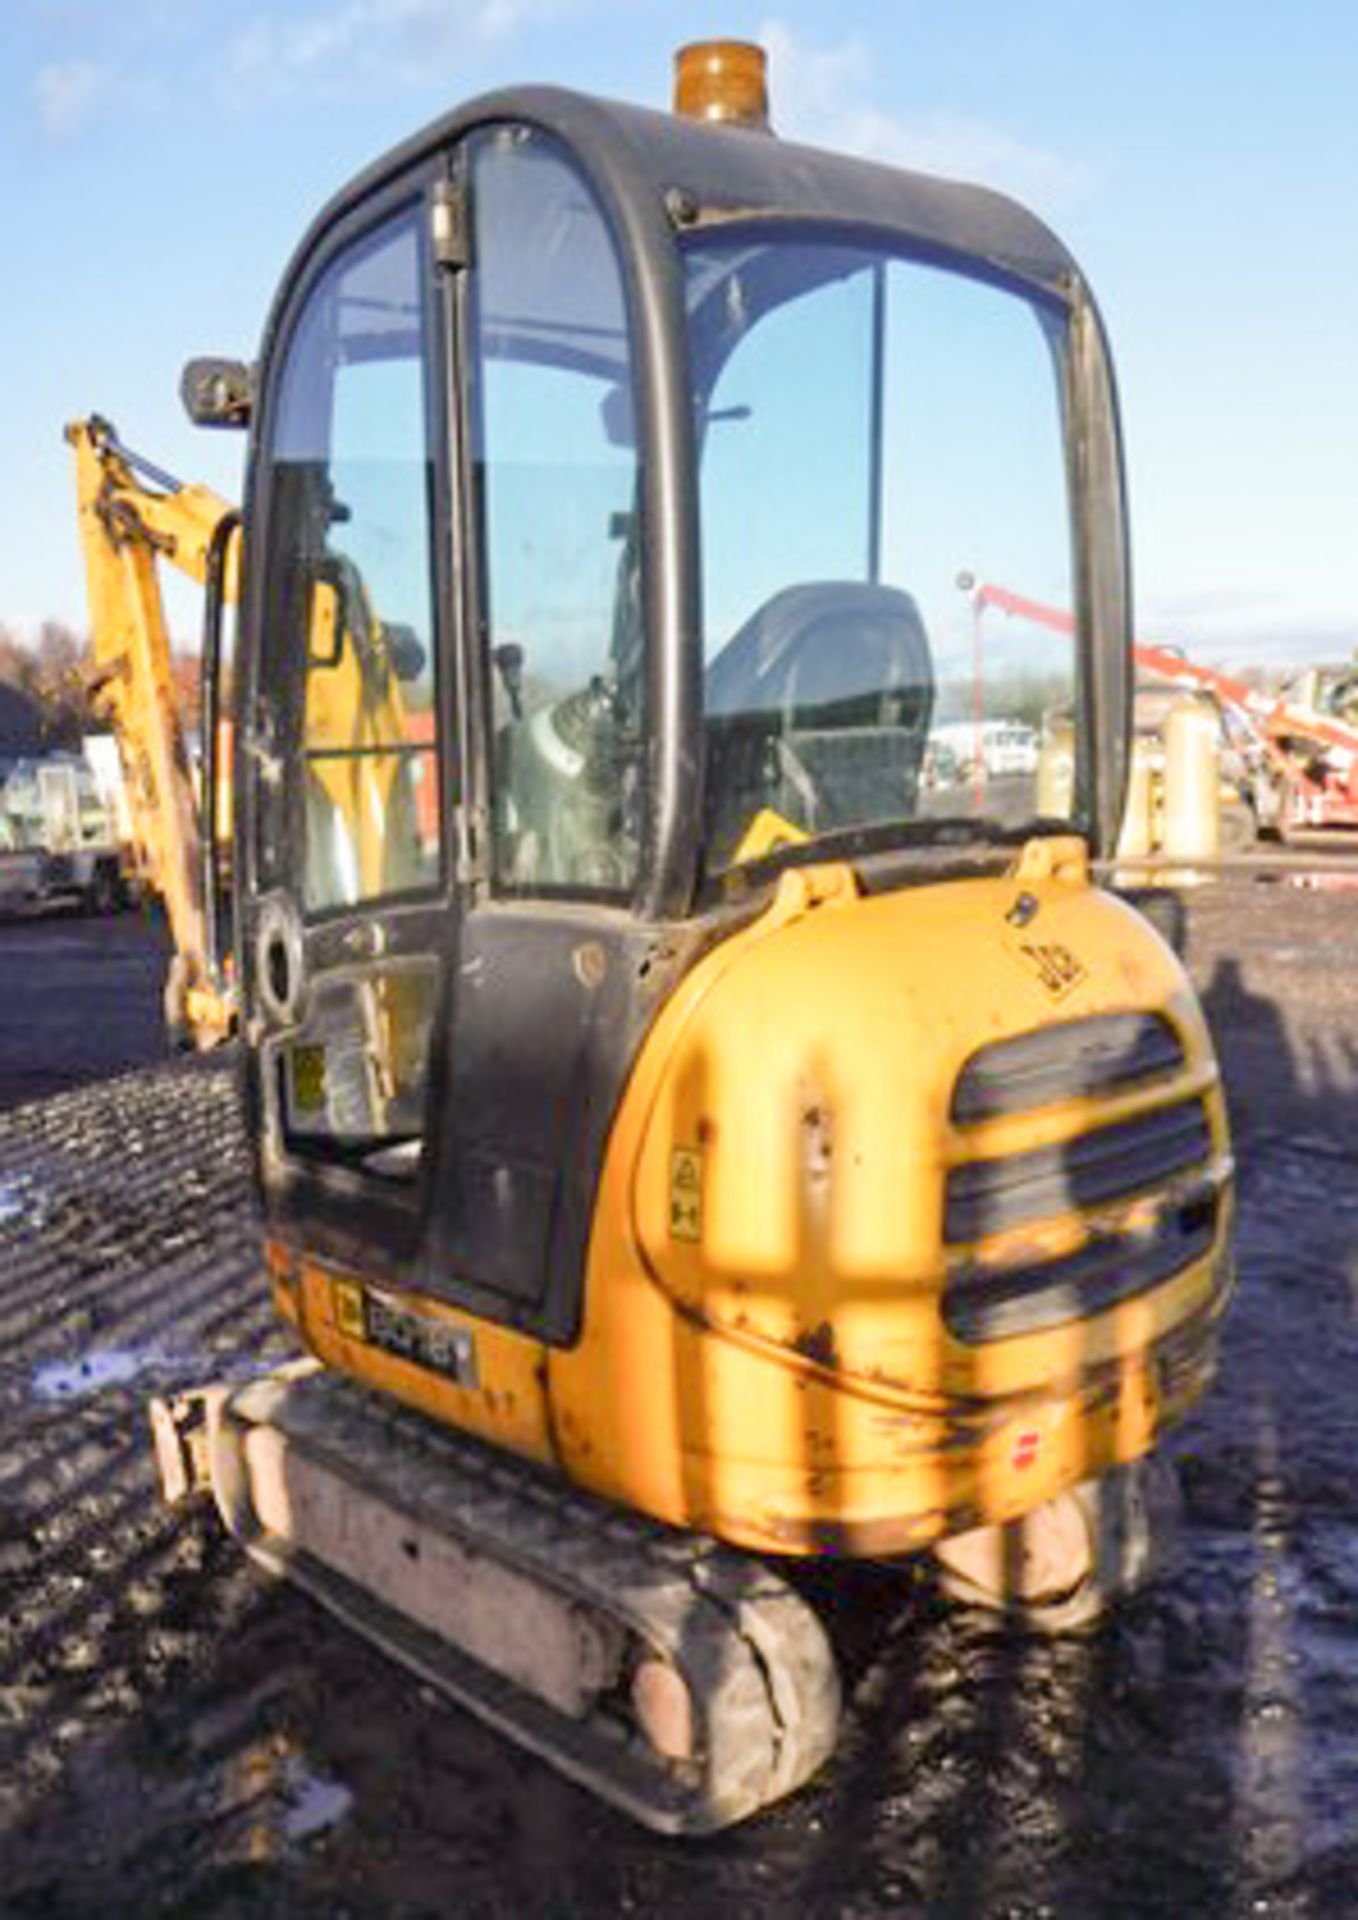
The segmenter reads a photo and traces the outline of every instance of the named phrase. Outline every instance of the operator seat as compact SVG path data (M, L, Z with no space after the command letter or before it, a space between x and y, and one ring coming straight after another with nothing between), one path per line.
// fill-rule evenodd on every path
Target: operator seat
M817 582L785 588L760 606L710 664L705 681L707 775L705 801L709 867L727 864L753 816L767 807L810 834L913 815L933 707L934 687L930 646L915 600L902 589L859 582Z

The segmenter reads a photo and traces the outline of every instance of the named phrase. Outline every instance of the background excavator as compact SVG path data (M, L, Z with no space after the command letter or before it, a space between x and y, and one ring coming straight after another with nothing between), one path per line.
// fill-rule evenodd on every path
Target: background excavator
M654 1828L695 1833L740 1820L806 1781L835 1747L839 1692L833 1648L796 1575L805 1561L935 1555L946 1587L1045 1627L1079 1622L1148 1573L1158 1540L1157 1440L1204 1390L1231 1281L1232 1164L1216 1060L1185 972L1147 924L1090 876L1117 843L1129 752L1131 614L1112 368L1097 313L1072 258L1039 222L995 195L779 142L768 130L759 50L722 42L681 54L675 117L532 87L475 100L376 163L319 216L286 273L255 364L195 362L184 391L203 424L250 424L248 502L234 694L234 957L270 1284L312 1358L244 1387L206 1387L153 1409L166 1493L207 1488L244 1547L515 1739ZM1064 675L1075 764L1061 815L1040 812L1034 771L1018 764L973 789L923 776L939 728L1013 716L1036 657ZM1014 624L977 685L965 586L1008 579L1071 615L1064 640Z
M163 903L174 950L164 996L167 1028L174 1041L206 1050L227 1038L234 1028L235 1004L220 911L220 877L206 867L202 822L210 794L229 822L229 786L218 780L218 725L215 705L206 713L196 782L172 677L172 651L159 580L159 565L168 563L210 590L210 631L218 631L221 607L237 596L239 514L209 489L180 482L122 444L110 423L96 416L69 424L65 434L74 454L79 535L85 562L91 638L87 670L94 703L108 723L117 745L132 841L132 872L138 884ZM216 687L213 654L205 661L207 684Z
M164 997L167 1030L174 1043L207 1051L233 1036L237 1014L229 933L231 819L230 719L223 714L223 618L238 596L240 512L208 488L179 480L122 442L110 422L96 416L69 424L65 435L74 452L78 523L86 570L91 640L85 672L93 699L116 744L130 837L130 876L164 907L173 949ZM360 578L337 567L329 590L317 584L311 645L316 658L333 653L333 668L318 685L313 721L317 737L327 737L334 752L320 778L331 804L357 820L388 805L387 782L372 788L371 762L362 750L375 727L412 725L400 711L399 678L375 662L406 659L410 636L375 628ZM199 713L186 715L175 691L171 637L159 578L165 564L205 588L202 696ZM368 858L380 858L381 834L366 835ZM185 720L197 722L197 753L190 750ZM213 830L203 831L210 794ZM374 717L374 690L379 687L382 712Z

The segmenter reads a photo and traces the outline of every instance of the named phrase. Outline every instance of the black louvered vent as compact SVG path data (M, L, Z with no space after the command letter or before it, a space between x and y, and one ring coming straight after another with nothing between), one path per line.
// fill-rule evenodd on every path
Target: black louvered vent
M1072 1254L996 1267L963 1258L950 1266L944 1299L944 1318L956 1338L972 1343L1037 1331L1095 1315L1164 1281L1210 1252L1218 1232L1222 1186L1230 1168L1214 1162L1211 1130L1204 1101L1191 1099L1084 1132L1066 1143L963 1164L948 1175L944 1235L950 1248L961 1250L998 1233L1141 1196L1155 1203L1149 1217L1126 1229L1096 1232Z
M1049 1105L1077 1097L1098 1097L1138 1081L1174 1072L1184 1065L1183 1045L1171 1024L1159 1014L1126 1013L1097 1016L1059 1024L985 1046L967 1061L955 1085L951 1111L954 1122L965 1124Z
M998 1270L971 1269L952 1273L945 1293L944 1319L956 1338L972 1343L1030 1333L1094 1316L1159 1285L1210 1252L1218 1227L1219 1197L1215 1188L1205 1187L1200 1192L1165 1202L1152 1229L1139 1233L1097 1235L1075 1254L1054 1260Z
M1202 1100L1191 1100L1083 1133L1070 1142L965 1164L949 1173L946 1192L945 1239L949 1245L967 1244L1013 1227L1100 1205L1129 1195L1191 1169L1205 1167L1211 1152L1210 1128Z

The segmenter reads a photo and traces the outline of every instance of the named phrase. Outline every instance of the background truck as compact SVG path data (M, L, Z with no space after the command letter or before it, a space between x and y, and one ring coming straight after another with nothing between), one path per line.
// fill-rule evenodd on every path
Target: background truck
M94 912L110 912L126 902L129 881L114 816L100 792L89 767L76 755L53 755L40 760L19 760L0 770L0 904L8 906L63 903L79 904Z

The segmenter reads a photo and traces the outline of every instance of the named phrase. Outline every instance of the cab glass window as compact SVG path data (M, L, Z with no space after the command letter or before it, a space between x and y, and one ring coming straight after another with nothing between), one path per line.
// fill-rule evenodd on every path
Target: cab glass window
M632 424L632 374L622 281L610 234L590 191L550 140L507 128L472 141L474 409L492 714L494 870L501 890L617 895L630 889L636 874L639 736L642 719L642 666L638 611L637 461Z
M427 383L429 356L421 288L421 218L412 207L342 254L316 285L292 336L280 384L272 434L268 569L271 586L269 652L289 693L283 705L295 748L294 851L304 909L315 913L431 887L441 875L432 528L432 466Z
M922 262L802 234L757 239L700 238L686 255L699 446L707 769L706 865L711 870L832 832L906 824L912 839L964 818L972 831L1003 833L1076 811L1071 716L1076 707L1071 528L1064 435L1061 315L1009 289Z

